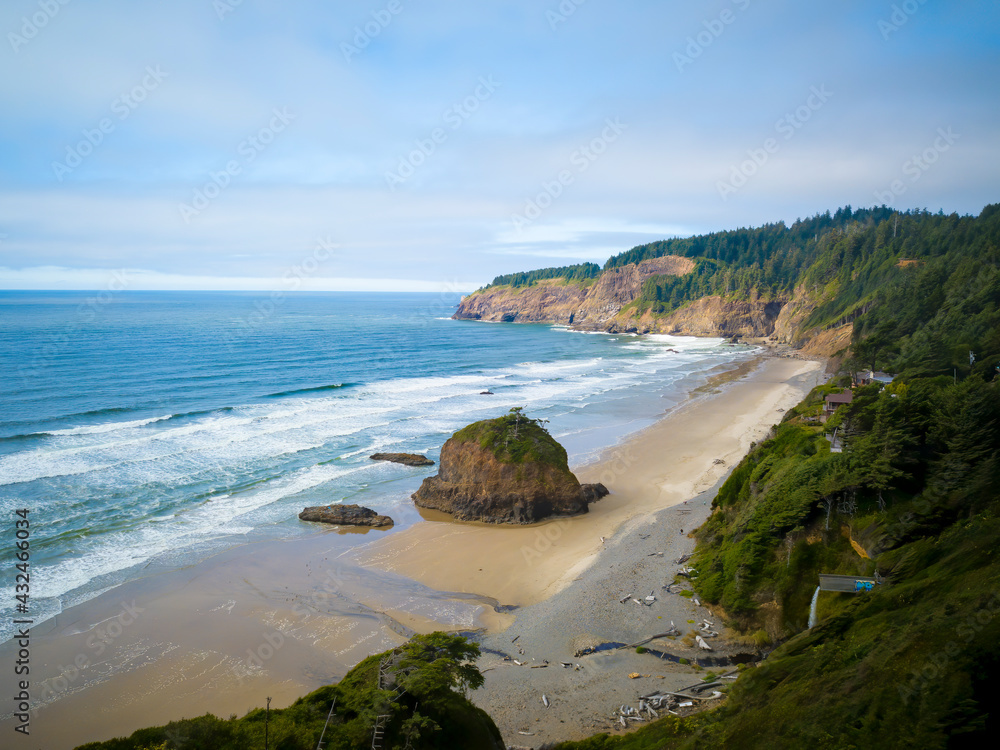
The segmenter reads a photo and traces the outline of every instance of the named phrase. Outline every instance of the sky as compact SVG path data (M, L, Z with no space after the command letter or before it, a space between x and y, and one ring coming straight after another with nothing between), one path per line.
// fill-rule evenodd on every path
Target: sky
M5 0L0 21L0 289L129 289L470 291L502 273L606 259L635 245L666 238L802 218L850 204L975 214L1000 198L1000 5L992 0L714 0L706 3L675 0L363 0L333 3L286 0Z

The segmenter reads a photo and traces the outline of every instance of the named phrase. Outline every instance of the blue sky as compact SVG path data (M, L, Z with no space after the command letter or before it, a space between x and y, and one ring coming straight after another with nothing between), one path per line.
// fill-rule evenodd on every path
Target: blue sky
M126 278L131 289L274 289L294 278L301 289L465 291L505 272L603 259L644 241L802 217L851 203L974 213L1000 198L1000 12L997 3L937 0L804 2L751 0L694 2L640 0L287 2L272 0L104 0L8 0L0 11L0 135L0 288L101 289Z

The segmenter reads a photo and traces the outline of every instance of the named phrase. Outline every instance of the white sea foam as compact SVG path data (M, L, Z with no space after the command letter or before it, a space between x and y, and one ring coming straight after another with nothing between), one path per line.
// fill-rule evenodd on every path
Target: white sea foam
M290 394L207 414L124 421L55 431L27 449L0 456L0 486L39 481L60 482L62 498L50 510L69 528L91 528L91 533L73 538L72 553L34 570L39 597L77 597L128 570L234 536L253 534L262 524L290 520L302 507L296 495L321 490L330 500L348 495L362 485L399 480L400 473L366 458L378 450L435 451L452 432L470 421L495 416L514 406L526 406L533 416L555 417L554 434L572 436L593 430L586 415L611 413L610 406L651 388L662 390L694 371L706 369L737 354L720 348L722 341L663 336L625 339L613 345L612 355L553 361L527 361L478 373L393 379L341 389ZM390 496L404 498L409 494L391 489ZM110 513L113 523L104 524L101 515ZM496 395L480 396L489 387Z
M150 424L171 419L172 415L166 415L161 417L121 422L113 422L51 431L45 434L53 436L61 436L95 434L99 434L124 430L139 427Z

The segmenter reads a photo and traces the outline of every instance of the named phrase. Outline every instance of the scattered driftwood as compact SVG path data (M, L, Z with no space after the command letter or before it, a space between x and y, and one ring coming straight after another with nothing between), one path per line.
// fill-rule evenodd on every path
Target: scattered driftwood
M641 641L623 646L622 648L630 648L628 649L636 648L652 641L653 640L674 635L679 635L679 631L674 626L673 620L671 623L671 630L663 633L653 635Z
M543 704L546 708L548 708L550 704L549 700L545 694L542 694L541 700Z
M678 565L682 564L686 562L691 558L691 554L686 554L679 557L676 561L675 559L675 564L679 564Z
M695 638L697 644L701 649L709 651L713 650L704 639L700 635L696 635Z

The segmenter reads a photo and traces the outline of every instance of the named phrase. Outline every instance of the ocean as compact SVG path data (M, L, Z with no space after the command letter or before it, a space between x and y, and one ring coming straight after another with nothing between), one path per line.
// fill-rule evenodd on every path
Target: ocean
M676 405L721 366L752 355L753 349L707 338L579 333L560 326L495 324L450 320L457 297L431 294L322 293L275 297L264 293L123 292L0 292L0 501L7 558L13 559L15 510L30 510L30 613L36 624L121 583L158 571L194 564L224 549L262 539L290 539L312 530L296 518L304 506L355 502L391 515L407 506L421 479L435 471L370 461L376 451L422 452L436 460L444 440L464 425L523 405L530 417L548 419L550 432L567 448L571 465L580 465ZM0 601L0 643L12 637L15 601L11 595Z

